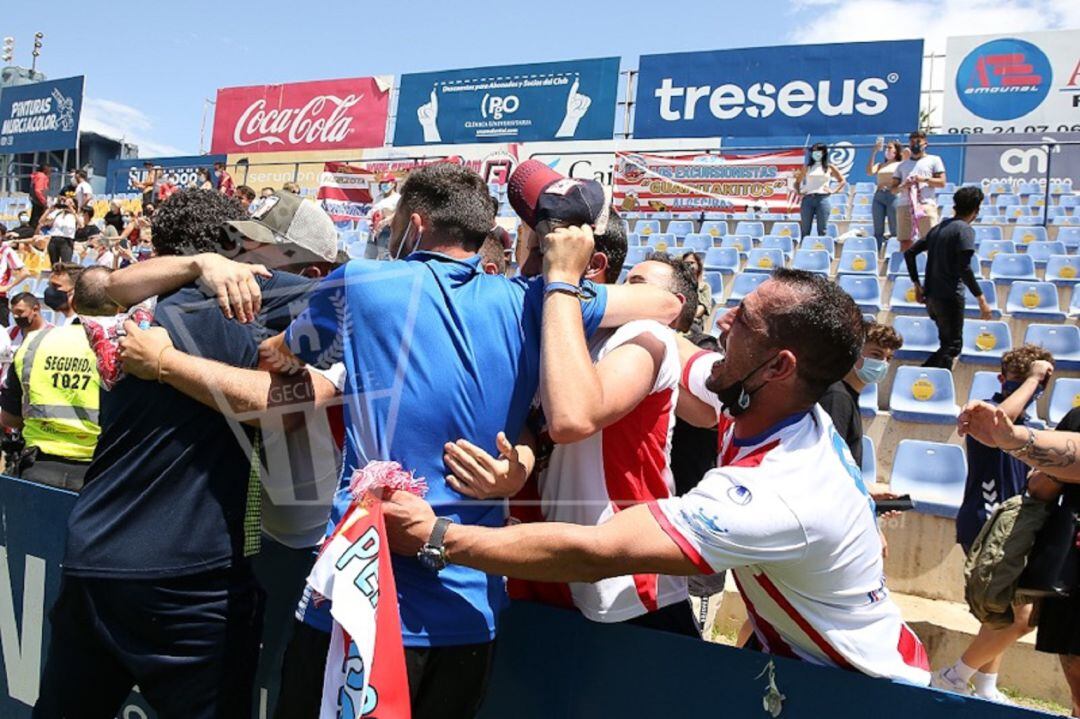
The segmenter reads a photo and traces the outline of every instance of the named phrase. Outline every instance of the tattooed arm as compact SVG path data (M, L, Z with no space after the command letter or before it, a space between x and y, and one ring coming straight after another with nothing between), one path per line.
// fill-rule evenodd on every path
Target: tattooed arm
M1001 408L982 402L973 402L965 406L958 420L960 434L971 436L982 444L1009 452L1016 452L1015 456L1023 462L1063 482L1080 483L1080 464L1077 459L1080 448L1080 433L1032 429L1015 425Z

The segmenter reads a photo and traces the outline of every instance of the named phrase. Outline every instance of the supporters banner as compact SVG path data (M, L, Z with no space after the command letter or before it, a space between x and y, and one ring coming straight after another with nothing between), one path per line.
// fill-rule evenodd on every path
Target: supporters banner
M478 68L402 75L393 145L418 145L440 143L507 142L612 139L619 68L618 57L548 63Z
M227 88L218 90L213 129L212 152L217 153L345 149L379 147L384 144L392 79L388 77L366 77L286 84Z
M76 148L78 143L78 133L84 86L84 76L78 76L51 81L7 87L0 94L0 154L8 154L70 149Z
M947 40L943 116L944 129L950 133L1035 133L1080 131L1080 29L1009 34L951 37Z
M371 189L374 179L371 172L361 167L332 162L326 162L321 177L317 197L323 208L335 222L361 219L369 214L373 200Z
M768 135L845 134L908 132L918 126L923 41L919 40L771 47L641 56L637 85L634 125L634 138L714 137L728 135Z
M685 154L673 155L617 152L613 193L613 202L620 212L652 212L695 213L714 211L744 211L749 208L778 212L792 211L799 206L793 190L792 174L803 164L804 152L800 149L748 155Z
M105 193L110 194L138 192L133 183L145 180L148 170L143 166L147 162L162 167L166 176L176 175L176 184L183 188L198 182L197 171L200 167L212 172L214 162L226 162L226 155L199 155L173 157L110 159L107 164Z

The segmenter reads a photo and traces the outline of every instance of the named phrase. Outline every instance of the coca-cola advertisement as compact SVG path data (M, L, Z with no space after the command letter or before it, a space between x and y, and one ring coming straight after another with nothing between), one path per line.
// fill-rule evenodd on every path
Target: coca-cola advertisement
M388 76L319 81L276 85L266 85L220 89L217 94L212 143L212 153L347 149L381 147L384 143L392 78Z

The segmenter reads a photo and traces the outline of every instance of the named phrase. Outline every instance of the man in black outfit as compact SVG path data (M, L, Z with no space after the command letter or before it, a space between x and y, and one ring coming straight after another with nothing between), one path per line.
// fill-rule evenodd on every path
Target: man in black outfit
M954 195L954 216L943 221L905 252L905 261L919 302L926 304L928 313L938 328L940 348L924 362L923 366L951 369L954 361L961 351L965 301L963 285L967 287L978 300L981 316L985 321L991 318L991 310L971 269L971 260L975 250L975 233L969 224L977 217L984 195L980 188L964 186L958 189ZM919 280L915 257L924 251L928 252L925 287Z
M859 405L859 396L866 386L882 381L887 373L890 360L903 343L902 338L892 327L874 322L869 322L864 325L866 337L860 358L844 378L830 386L818 402L830 416L838 432L848 446L857 466L862 466L862 448L863 428Z

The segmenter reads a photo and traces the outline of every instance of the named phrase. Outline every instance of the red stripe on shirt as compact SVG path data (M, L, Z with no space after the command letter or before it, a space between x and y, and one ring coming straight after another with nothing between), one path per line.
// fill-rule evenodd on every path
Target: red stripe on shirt
M681 385L689 390L689 374L694 363L704 355L713 354L715 352L708 350L699 350L690 357L683 368L681 379Z
M767 653L796 659L800 659L784 640L774 626L762 618L744 590L736 574L733 570L732 575L751 620L752 625L765 647Z
M759 446L744 456L737 459L733 459L738 452L738 448L733 441L729 446L729 452L725 452L724 460L721 466L739 467L750 468L758 467L768 453L770 451L779 445L780 440L778 439Z
M716 573L693 546L670 522L656 502L651 502L647 505L651 513L662 529L676 544L686 557L701 573L710 575Z
M900 635L897 648L900 655L906 665L929 672L930 668L928 657L924 647L919 639L906 624L901 624Z
M807 619L800 614L775 585L764 573L754 575L759 584L772 599L796 624L817 647L835 664L842 669L855 671L855 669L846 658L837 651L810 623Z

